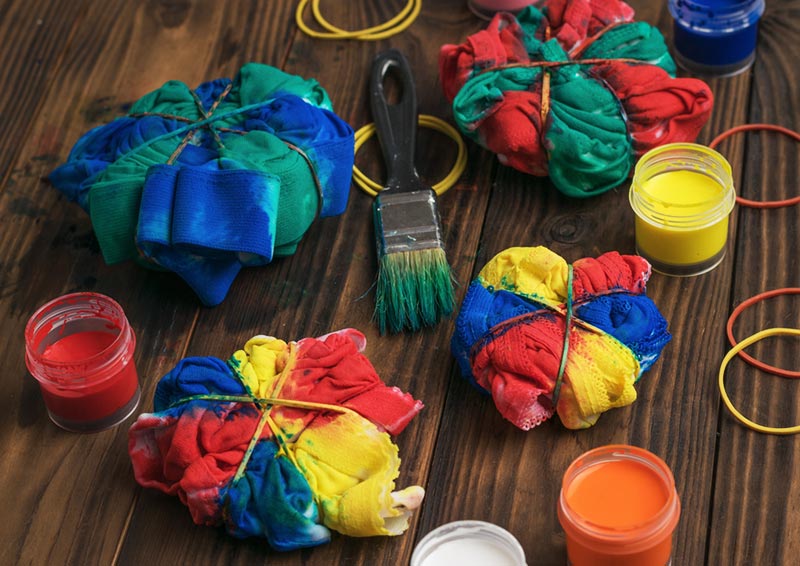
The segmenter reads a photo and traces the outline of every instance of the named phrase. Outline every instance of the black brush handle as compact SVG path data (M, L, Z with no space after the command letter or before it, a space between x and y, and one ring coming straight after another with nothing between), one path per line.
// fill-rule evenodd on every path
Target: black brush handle
M383 152L387 175L386 190L411 191L423 188L414 165L415 140L418 120L416 92L413 78L408 61L398 50L390 49L379 54L373 62L370 79L370 95L371 109L381 147ZM390 71L397 80L401 89L400 100L395 104L389 104L383 86Z

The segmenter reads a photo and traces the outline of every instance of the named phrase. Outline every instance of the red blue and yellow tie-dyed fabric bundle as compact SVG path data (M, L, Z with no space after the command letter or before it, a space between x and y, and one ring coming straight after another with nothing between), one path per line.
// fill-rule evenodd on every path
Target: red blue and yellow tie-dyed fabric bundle
M595 424L601 414L609 409L629 405L636 399L635 383L657 359L670 337L665 320L654 303L645 294L645 285L651 273L649 262L639 256L608 252L596 258L582 258L570 265L561 257L545 247L512 247L495 256L481 271L469 288L458 317L451 347L464 376L482 391L492 395L495 405L504 417L524 430L537 426L557 413L562 423L570 429L586 428Z
M362 333L348 329L317 338L305 338L293 343L266 336L255 336L227 362L213 357L185 358L157 384L153 414L142 414L129 431L129 451L136 479L141 484L177 496L188 507L196 524L223 526L236 537L265 537L274 549L289 550L327 543L333 530L349 536L398 535L407 529L410 515L420 505L425 492L418 485L395 491L400 462L397 447L389 436L399 434L422 408L422 403L395 387L385 386L362 351L366 342Z

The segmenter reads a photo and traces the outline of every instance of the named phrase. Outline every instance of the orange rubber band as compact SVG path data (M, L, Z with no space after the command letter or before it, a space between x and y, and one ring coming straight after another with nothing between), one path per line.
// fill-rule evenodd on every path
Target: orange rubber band
M708 147L714 149L720 142L737 133L748 131L773 131L782 133L792 138L796 141L800 142L800 133L784 127L771 124L758 123L737 126L725 131L712 140ZM777 208L795 205L800 203L800 196L782 200L768 201L756 201L747 199L737 196L736 201L739 205L747 207L765 209Z
M728 338L732 346L736 347L737 341L733 334L733 326L735 321L741 313L748 307L761 301L772 297L785 295L800 294L800 288L780 288L756 295L746 300L736 307L736 308L729 317L726 328ZM754 358L743 351L739 351L738 354L741 358L754 367L781 377L797 379L800 378L800 371L793 371L769 365Z

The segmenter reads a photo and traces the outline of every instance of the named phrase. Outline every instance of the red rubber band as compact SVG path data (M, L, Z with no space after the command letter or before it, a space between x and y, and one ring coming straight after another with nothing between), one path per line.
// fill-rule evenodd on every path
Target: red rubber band
M800 288L780 288L756 295L746 300L736 307L730 316L727 323L726 328L728 338L732 346L737 346L737 341L733 334L733 326L735 321L744 310L750 306L761 301L772 297L785 295L800 294ZM738 354L741 358L754 367L781 377L798 379L796 378L800 378L800 371L792 371L785 369L776 367L757 360L742 350Z
M737 126L725 131L716 137L708 146L713 150L720 142L737 133L748 131L773 131L782 133L792 138L796 141L800 142L800 133L781 126L770 124L760 123ZM794 205L800 203L800 196L782 200L768 201L756 201L747 199L737 196L736 201L739 205L754 208L767 209L784 207Z

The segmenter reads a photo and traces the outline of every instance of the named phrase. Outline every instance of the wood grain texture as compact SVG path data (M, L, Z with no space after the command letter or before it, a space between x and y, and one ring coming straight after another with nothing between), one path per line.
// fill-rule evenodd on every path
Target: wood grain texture
M800 444L797 437L775 437L756 433L741 426L723 407L720 422L715 488L711 518L708 563L737 565L760 564L796 565L800 551L800 518L798 511L800 488L795 481L800 460ZM800 208L796 206L773 210L739 209L731 310L748 297L777 287L800 287L800 260L798 254ZM800 1L770 2L762 20L747 121L773 123L800 131L800 89L793 74L800 51ZM741 133L719 149L727 154L734 143L747 148L733 160L743 169L739 193L754 200L783 199L797 194L800 171L800 144L780 134ZM730 362L725 381L734 404L753 421L773 426L790 426L800 423L800 398L797 381L779 378L755 369L740 360ZM741 339L763 329L778 326L800 328L800 295L767 300L746 310L736 323L736 336ZM797 369L800 358L800 340L789 337L769 339L747 350L752 356L777 366ZM708 378L716 380L715 371Z
M87 6L86 0L42 2L31 2L24 0L7 0L0 5L0 66L0 131L3 135L3 143L0 147L0 181L4 184L9 175L15 173L12 167L35 117L52 85L51 79L70 43L72 36L84 25Z
M7 454L0 462L0 506L7 512L0 534L0 564L141 564L406 565L416 542L434 527L451 520L484 519L506 527L520 539L531 565L565 564L564 539L555 511L562 473L578 454L605 443L628 443L645 447L664 457L674 472L684 510L674 538L674 565L795 565L800 551L798 440L760 436L736 424L719 402L715 374L726 349L723 326L731 309L753 294L780 286L800 286L800 261L797 255L799 207L770 211L735 209L726 259L711 274L682 279L653 275L647 290L670 323L673 340L639 384L636 404L604 414L591 430L572 432L555 420L526 433L501 418L494 405L459 376L449 353L452 320L412 335L380 337L372 321L376 267L370 199L353 187L347 213L315 222L294 256L241 272L222 306L201 309L189 288L174 275L147 272L133 265L104 266L86 214L39 180L64 158L79 134L122 113L127 104L171 78L193 85L210 78L233 75L244 62L258 60L319 81L331 95L336 112L356 128L370 120L367 79L372 58L392 46L408 56L416 78L420 112L453 119L438 84L437 61L440 45L459 42L486 25L468 11L465 0L428 0L413 27L391 39L370 43L310 39L294 29L295 0L166 0L86 2L0 0L0 127L6 142L0 149L0 335L3 350L0 437ZM155 382L184 355L227 356L259 332L291 340L353 326L368 335L367 354L384 380L425 401L426 408L396 440L403 460L398 485L420 484L427 488L426 502L404 537L356 539L335 535L329 546L277 554L262 540L236 540L220 529L196 526L179 500L135 485L127 455L127 425L95 435L68 435L49 422L36 385L24 369L22 329L29 315L46 300L72 290L96 290L120 300L139 336L136 356L143 392L141 412L151 409ZM457 186L439 199L449 259L458 282L458 304L477 271L497 252L514 245L547 245L570 261L612 250L635 251L627 184L591 200L567 199L548 183L499 165L494 156L469 142L469 166ZM763 19L755 67L734 78L708 80L717 101L701 142L736 124L763 120L799 129L800 0L772 0ZM800 163L798 145L776 134L738 135L718 148L731 160L737 190L751 198L783 198L797 193ZM797 383L757 373L744 363L732 361L727 380L733 399L745 413L777 426L800 422ZM334 24L353 29L384 21L398 12L405 1L359 2L322 2L323 12ZM743 313L736 327L739 338L768 326L800 326L800 297L770 300ZM416 162L423 178L432 182L444 176L455 156L449 141L424 130L419 134ZM799 341L773 339L750 350L760 358L796 369ZM656 24L670 41L672 30L666 2L631 1L639 19ZM376 143L359 154L358 162L376 179L383 175ZM7 94L20 83L28 85L17 97Z
M64 433L49 422L34 380L25 372L23 330L27 317L40 305L63 292L89 290L111 295L122 304L138 337L136 357L144 399L151 399L157 380L182 357L198 309L195 297L176 276L145 271L131 263L114 267L104 266L87 215L40 180L57 164L65 159L69 148L83 132L122 113L126 105L167 80L178 77L193 85L221 73L231 74L237 69L219 56L216 39L226 38L224 23L239 30L253 8L248 2L245 11L208 2L171 6L158 3L104 2L87 7L58 65L47 68L54 88L43 88L40 111L26 133L26 138L0 198L2 283L0 294L0 335L7 352L14 352L1 375L8 395L3 397L0 436L12 456L0 462L0 502L7 511L7 525L0 536L0 563L42 564L47 563L112 563L139 488L134 484L127 455L127 427L85 436ZM265 61L278 63L286 56L289 34L284 32L282 41L252 47ZM153 46L158 46L182 56L162 57ZM205 51L193 47L194 38L211 38L200 42ZM280 30L272 30L272 38L281 37ZM227 37L235 42L237 36L228 30Z

